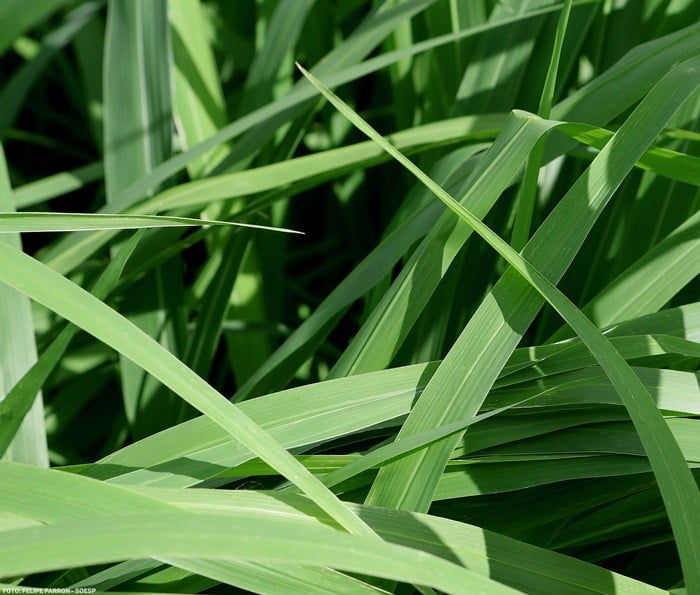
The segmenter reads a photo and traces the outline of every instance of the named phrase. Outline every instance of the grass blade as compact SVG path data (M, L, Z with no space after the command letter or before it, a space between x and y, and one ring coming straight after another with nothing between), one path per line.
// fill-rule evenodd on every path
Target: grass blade
M0 284L0 325L2 329L0 340L0 402L8 397L13 387L36 361L37 357L33 320L28 299L9 287ZM13 431L14 441L4 451L10 460L45 466L49 465L44 418L43 397L35 393L36 398L17 432ZM0 210L14 211L13 197L3 148L0 144ZM19 233L0 237L0 246L21 251L22 245Z
M532 153L528 159L519 192L516 215L514 223L511 244L513 248L519 251L525 246L530 235L531 222L534 211L537 191L537 178L542 162L544 151L544 140L540 140L535 146ZM553 48L537 113L541 117L547 119L550 115L560 58L572 4L572 0L566 0L559 18L555 36Z
M121 215L77 213L36 212L26 213L0 212L0 233L56 232L75 231L109 230L194 226L223 226L240 227L263 230L274 230L292 233L302 233L291 230L251 224L168 216L144 215Z

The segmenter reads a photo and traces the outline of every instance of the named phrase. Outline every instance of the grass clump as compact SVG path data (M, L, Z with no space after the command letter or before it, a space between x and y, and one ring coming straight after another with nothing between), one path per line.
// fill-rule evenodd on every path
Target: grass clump
M536 593L700 592L700 448L699 157L700 8L693 2L563 0L421 0L369 2L174 0L44 1L42 10L5 0L0 64L6 81L0 93L0 454L0 578L4 586L185 593L525 592Z

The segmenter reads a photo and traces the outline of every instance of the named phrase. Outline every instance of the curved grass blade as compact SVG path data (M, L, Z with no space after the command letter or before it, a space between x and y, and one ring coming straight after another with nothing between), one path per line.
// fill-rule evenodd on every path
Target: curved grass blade
M524 348L532 355L530 362L522 362L517 368L512 365L506 366L499 380L494 386L498 388L594 365L594 361L585 347L578 341L563 344L545 345L544 348L555 347L551 349ZM669 335L641 335L633 336L609 337L611 342L626 360L661 355L673 354L693 358L700 358L700 347L697 342Z
M366 594L388 594L385 590L378 588L358 579L328 568L298 567L280 564L270 565L242 561L202 559L189 559L181 557L160 557L161 561L174 567L186 570L190 573L215 579L218 583L229 584L253 593L264 593L272 595L287 595L294 592L312 595L325 595L329 593Z
M694 156L664 148L652 146L641 156L636 166L673 180L700 187L700 158ZM564 126L559 130L575 139L589 146L602 149L613 136L613 133L602 128L578 125Z
M4 233L53 232L132 229L194 226L221 226L240 227L272 231L280 231L288 233L303 233L298 231L280 228L243 223L170 216L124 214L120 215L80 213L32 212L28 213L0 212L0 234Z
M118 523L118 518L140 513L176 512L182 507L149 493L137 492L67 473L51 471L47 474L26 466L0 463L0 473L5 481L0 488L0 507L5 511L11 511L23 518L38 520L46 524L54 524L84 518L111 517ZM302 569L295 573L294 568L284 569L256 564L254 576L248 577L251 582L256 574L259 582L270 576L287 586L295 578L299 580L316 580L318 584L343 585L342 577L326 569L315 569L306 572ZM72 588L93 587L109 590L120 584L113 579L109 585L105 584L105 577L99 578L91 577L71 586ZM241 572L236 563L230 563L233 576ZM349 578L346 584L354 585ZM251 573L243 571L243 577ZM151 563L152 568L159 565Z
M167 516L177 509L187 517L204 519L211 515L227 524L243 517L275 525L282 534L292 526L302 540L307 529L312 531L319 527L333 534L340 534L325 525L331 520L307 499L296 494L238 490L170 490L136 486L126 489L61 472L28 468L21 465L0 463L9 481L0 488L0 501L4 509L28 519L63 525L76 520L88 524L92 521L123 519L127 522L144 512ZM477 574L527 592L537 588L551 592L596 593L659 592L655 588L599 567L466 524L432 516L350 504L387 541L460 564ZM86 539L103 542L94 533ZM431 558L426 556L424 563L429 566ZM91 586L88 580L79 586Z
M310 525L294 518L254 515L250 510L236 515L198 514L179 511L175 513L162 512L123 517L118 524L112 519L96 518L66 522L50 526L0 532L0 576L13 576L68 567L112 562L129 558L154 557L175 557L243 560L274 564L280 563L332 568L395 580L430 586L455 595L463 593L465 585L484 593L516 593L516 591L456 564L424 552L376 539L351 535L320 524Z
M659 592L656 588L573 558L527 544L471 525L429 515L351 504L377 531L381 536L390 541L457 561L467 567L524 592L608 593L612 592L627 593L639 589L643 592ZM313 522L313 511L300 497L289 493L269 493L238 491L226 493L218 490L146 490L139 487L138 492L143 491L172 503L187 506L192 510L204 513L208 510L215 511L257 509L279 514L284 513L300 518L308 510L308 516L303 517L307 523Z
M14 191L14 199L15 209L20 209L28 207L81 188L88 183L104 178L104 170L102 162L95 162L68 172L61 172L18 187Z

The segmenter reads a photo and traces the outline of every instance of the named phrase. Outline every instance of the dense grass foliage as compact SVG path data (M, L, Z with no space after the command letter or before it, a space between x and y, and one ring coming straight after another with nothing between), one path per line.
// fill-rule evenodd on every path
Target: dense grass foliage
M153 593L700 593L700 136L700 2L684 0L0 0L0 588L62 588Z

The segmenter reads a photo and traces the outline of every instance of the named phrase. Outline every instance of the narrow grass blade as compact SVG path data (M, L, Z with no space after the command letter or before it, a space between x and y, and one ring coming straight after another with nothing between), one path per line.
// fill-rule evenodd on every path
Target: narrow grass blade
M274 230L292 233L302 233L296 231L251 224L168 216L146 215L121 215L78 213L37 212L25 213L0 212L0 233L56 232L75 231L106 230L195 226L221 226L240 227L264 230Z
M162 561L175 567L184 569L194 574L209 577L220 583L232 585L253 593L268 593L272 595L287 595L294 592L301 592L311 595L325 595L329 593L386 594L386 591L358 579L328 568L296 567L282 564L266 565L252 562L225 560L190 559L179 557L162 557Z
M390 541L457 561L467 567L524 592L530 592L542 589L548 592L607 593L614 590L623 593L639 590L658 593L657 589L576 559L539 548L466 524L433 516L353 504L354 508L375 527L378 533ZM152 490L152 495L157 494L166 501L180 504L198 512L232 510L239 509L241 513L250 508L289 514L298 518L310 508L302 499L289 493L279 494L239 491L228 494L212 490L197 490L193 493L181 490ZM306 523L312 522L312 516L306 516Z
M531 362L526 365L523 361L519 367L506 366L500 380L496 383L495 387L501 387L593 365L594 361L580 341L570 344L556 345L559 349L540 356L536 356L537 349L526 349L533 352ZM682 339L677 337L666 335L642 335L610 338L611 342L620 353L627 360L658 355L672 354L683 355L687 357L696 358L700 356L700 349L695 341ZM551 345L546 347L555 347Z
M11 510L24 518L39 519L44 523L53 524L84 518L113 517L127 517L134 514L166 512L173 513L180 509L178 505L148 494L141 493L66 473L52 472L48 474L38 474L32 469L19 465L0 464L0 472L6 481L0 489L0 505L5 510ZM253 573L250 568L244 574L251 585L257 575L259 584L264 584L266 574L284 585L294 584L294 580L305 582L316 580L319 584L335 585L353 585L351 578L344 581L342 575L325 569L306 570L290 568L286 572L281 569L276 573L274 568L267 568L263 565L255 565ZM72 588L95 587L112 590L119 584L113 580L109 586L104 584L104 579L92 578L72 586ZM182 559L179 565L206 568L206 564L193 559L191 565ZM242 563L230 562L223 567L230 565L229 575L237 576L237 564L246 565ZM79 502L74 497L77 492L81 494ZM66 505L66 499L72 500L74 504Z
M519 402L524 398L533 397L529 402L529 407L547 407L594 404L620 404L621 400L614 387L606 378L600 367L594 366L557 375L540 380L502 388L492 392L485 403L485 407L500 407ZM693 373L651 368L634 367L635 373L645 385L648 392L652 395L660 411L696 415L700 407L695 401L699 393L698 376ZM581 388L571 388L568 383L581 382Z
M700 186L700 158L668 149L652 146L640 157L637 167L647 170L676 181L696 186ZM613 136L613 133L604 129L579 125L563 126L560 131L589 146L602 149Z
M542 162L544 151L544 139L541 139L534 147L526 166L517 201L517 209L513 229L511 244L513 248L519 251L525 246L530 235L531 224L534 211L537 191L537 178ZM559 18L549 65L537 112L539 116L546 119L550 117L552 103L562 49L572 4L572 0L566 0Z
M539 18L523 19L519 22L513 23L497 35L491 35L480 38L461 80L454 100L456 113L481 113L495 109L500 110L506 109L515 103L521 81L526 71L525 66L534 46L536 35L544 20L543 16ZM517 15L536 14L539 9L551 4L548 0L503 0L494 6L489 16L489 23L496 24ZM562 7L557 5L558 10Z
M206 32L207 24L203 6L199 0L168 0L168 17L170 21L174 63L174 108L178 132L185 149L195 145L216 133L227 121L226 106L214 56ZM199 178L219 162L227 152L227 145L220 145L188 164L189 175L194 179Z
M86 521L69 521L57 525L1 532L0 537L0 576L11 576L86 564L96 564L141 557L172 557L227 559L327 567L373 576L431 586L455 595L462 593L465 585L485 593L518 593L516 591L456 564L424 552L378 540L346 534L322 525L308 525L295 519L255 517L248 513L236 516L211 514L199 515L180 511L176 513L157 513L125 517L116 525L112 519L93 518ZM96 534L103 536L99 542L88 537ZM230 539L233 531L240 539ZM36 555L27 555L32 550Z
M104 174L102 162L97 162L76 169L69 172L62 172L19 187L14 190L15 209L20 209L44 202L61 195L81 188L85 185L103 178Z
M267 28L264 45L257 51L250 68L244 86L240 109L240 114L245 114L270 102L273 98L272 92L279 77L282 64L295 45L300 34L308 14L316 0L282 0L276 5Z
M37 355L33 321L29 302L27 298L8 286L0 285L0 325L2 332L0 339L0 401L6 398L13 387L36 361ZM14 441L5 452L9 459L41 466L49 466L44 417L43 397L38 393L18 432L13 431ZM0 209L7 211L14 211L13 197L3 148L0 144ZM0 247L10 250L23 250L19 234L0 236Z
M159 164L167 160L172 154L172 91L171 86L172 52L166 0L133 0L126 2L111 0L108 5L104 47L104 153L106 200L108 208L134 180L147 175ZM184 292L182 271L177 262L172 260L146 274L132 290L134 314L130 318L138 327L177 355L181 353L186 316L182 301L176 297ZM142 369L127 358L120 356L119 370L124 408L131 435L138 438L158 430L174 421L178 403L176 397L153 381Z
M240 234L231 237L220 245L223 256L222 261L201 300L202 310L199 315L196 326L185 352L184 361L194 372L205 378L208 374L216 348L218 344L222 330L222 324L241 262L244 256L246 246L248 242L248 237Z

